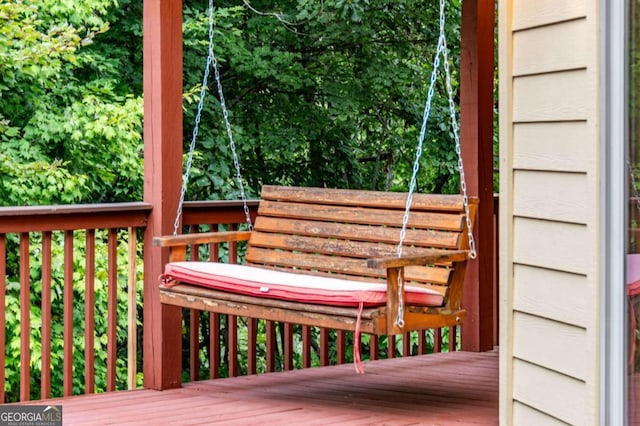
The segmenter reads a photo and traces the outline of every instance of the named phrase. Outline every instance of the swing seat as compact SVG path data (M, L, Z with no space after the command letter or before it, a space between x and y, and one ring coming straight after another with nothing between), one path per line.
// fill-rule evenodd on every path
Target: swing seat
M407 195L402 193L335 189L264 186L253 231L212 232L154 238L155 246L170 247L170 261L162 278L160 300L164 304L213 312L380 335L398 334L408 331L459 325L464 320L465 311L460 308L469 243L462 195L414 194L402 257L396 255ZM204 262L185 262L189 246L239 241L248 241L244 265L229 265ZM469 198L470 220L474 220L478 199ZM399 325L397 319L401 306L404 322Z

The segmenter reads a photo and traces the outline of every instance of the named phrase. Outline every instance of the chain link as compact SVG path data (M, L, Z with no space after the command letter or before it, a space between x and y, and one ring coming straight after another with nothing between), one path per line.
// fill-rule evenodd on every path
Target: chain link
M246 220L249 230L253 230L253 226L248 205L239 161L234 140L231 126L222 87L221 80L214 51L215 46L214 41L214 7L213 0L209 0L208 11L208 54L202 82L192 136L191 140L184 174L182 178L182 182L181 193L178 205L174 227L173 235L177 235L179 227L188 183L192 166L194 150L198 134L211 67L214 69L214 76L216 83L219 99L230 147L232 152L234 166L236 171L236 180L239 186Z

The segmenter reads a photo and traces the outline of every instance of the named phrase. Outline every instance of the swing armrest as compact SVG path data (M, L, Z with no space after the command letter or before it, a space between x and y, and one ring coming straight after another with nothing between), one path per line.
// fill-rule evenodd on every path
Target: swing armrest
M456 262L464 261L468 258L469 250L433 250L429 254L417 256L373 258L367 260L367 266L370 268L402 268L406 266Z
M371 268L386 268L387 282L387 293L386 308L388 313L386 321L386 328L387 334L399 334L405 332L405 324L409 330L415 327L413 320L403 315L402 320L406 319L408 323L398 324L397 319L404 296L405 289L402 286L399 293L399 277L404 275L403 269L408 266L462 262L466 261L469 254L469 250L431 250L427 253L419 256L395 257L376 258L368 259L367 266ZM448 306L446 300L443 306Z
M193 245L199 245L212 243L235 242L248 240L251 234L251 231L226 231L222 232L217 232L197 233L172 236L161 236L153 238L153 245L160 247L171 247Z

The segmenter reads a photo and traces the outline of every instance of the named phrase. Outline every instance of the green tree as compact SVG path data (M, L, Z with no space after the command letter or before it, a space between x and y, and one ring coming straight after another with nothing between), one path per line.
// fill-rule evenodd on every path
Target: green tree
M216 53L244 174L251 188L257 193L262 183L272 183L363 188L406 188L412 167L438 30L438 4L430 1L325 1L321 3L301 0L286 2L271 1L217 2L215 17ZM235 174L213 81L211 82L197 145L196 166L190 189L192 199L237 197L232 180ZM419 187L422 191L457 192L456 158L450 132L444 85L439 85L422 163ZM185 11L185 83L188 89L199 87L207 50L206 1L188 2ZM449 37L453 58L457 58L460 9L455 2L449 10ZM185 140L189 141L195 105L190 104L185 115Z
M365 0L289 1L215 1L216 50L243 170L254 196L263 183L405 189L411 171L437 32L437 4L428 0L371 2ZM0 37L0 169L0 198L5 205L137 200L142 197L141 3L128 0L73 1L51 0L0 1L0 14L5 22ZM189 198L237 198L237 188L225 130L214 92L206 101ZM418 186L421 191L448 192L457 191L455 159L448 123L443 85L438 88ZM196 100L207 50L207 0L184 1L185 147L190 140ZM457 59L460 3L451 2L448 12L448 31L452 58Z
M0 2L0 15L4 23L0 35L0 142L2 146L0 157L0 204L6 205L45 204L128 200L141 197L142 178L141 143L142 106L140 84L140 61L130 61L140 46L140 5L134 6L125 1L121 8L138 17L136 22L130 14L126 25L119 26L116 34L111 34L109 22L125 15L115 0L83 1L26 0Z

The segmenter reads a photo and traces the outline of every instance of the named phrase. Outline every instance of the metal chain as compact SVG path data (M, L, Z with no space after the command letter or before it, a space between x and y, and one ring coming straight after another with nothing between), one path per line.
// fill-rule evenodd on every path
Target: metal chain
M179 227L188 183L191 171L194 151L199 129L204 103L212 58L208 55L204 72L195 119L185 170L182 179L181 191L174 225L173 236L177 235Z
M440 1L440 33L433 62L433 67L430 78L430 82L423 117L413 168L413 172L410 182L405 208L399 242L397 248L397 253L398 257L402 257L403 249L413 196L417 183L417 176L420 166L419 162L422 155L423 145L426 134L427 123L431 112L432 102L434 95L437 76L437 72L440 66L440 57L443 46L440 39L443 37L444 21L444 0ZM404 316L403 278L398 274L398 310L395 325L401 328L405 327Z
M445 30L445 0L440 0L439 37L432 70L429 89L425 107L420 135L413 167L413 172L410 183L405 209L399 243L397 249L398 258L402 256L404 239L406 238L406 232L413 196L417 183L417 176L420 166L419 161L422 154L427 122L430 115L437 74L440 63L440 57L442 53L446 79L446 85L451 123L455 144L455 150L458 157L458 168L460 175L460 182L468 231L471 259L477 256L470 215L466 181L460 143L459 126L457 119L451 80L450 64L448 58Z
M443 36L444 21L443 6L444 0L441 0L440 27L440 34L433 63L433 67L430 78L430 82L423 117L416 153L413 166L413 171L410 182L406 203L399 243L397 247L397 255L401 258L403 251L403 244L406 237L406 232L413 196L417 183L417 176L420 165L419 161L422 155L424 141L426 134L427 123L431 112L432 102L434 95L437 76L437 72L440 66L440 58L442 47L440 40Z
M459 126L456 114L456 110L453 98L453 91L451 79L450 65L448 58L448 51L444 34L444 25L441 30L443 32L441 37L444 67L445 71L445 79L448 98L452 130L455 142L455 150L458 157L458 166L460 178L460 185L463 196L463 203L465 211L465 215L469 244L469 257L474 260L477 256L475 240L473 233L473 228L470 215L469 206L469 200L461 150L460 136L459 131ZM445 1L441 0L441 4Z
M417 175L419 171L419 162L422 155L427 123L430 116L438 70L440 66L440 54L444 65L446 80L446 85L451 123L455 144L455 150L458 157L458 168L460 175L460 182L469 240L470 252L469 257L475 259L477 255L475 242L469 210L469 201L460 144L459 127L456 114L447 49L445 29L445 0L440 0L439 34L430 81L416 153L405 208L399 242L397 248L398 257L402 256L413 196L417 183ZM404 328L404 317L403 282L402 277L398 274L398 295L399 305L395 325Z
M249 230L253 231L253 225L251 219L240 166L232 131L231 125L229 119L229 113L227 109L222 87L221 80L216 58L214 52L213 21L213 0L209 0L209 55L212 59L213 70L218 92L220 104L222 110L228 138L232 154L234 166L236 171L236 180L240 190L247 225Z
M199 129L210 72L210 68L213 66L218 93L230 147L232 152L234 165L236 170L236 179L240 189L243 206L244 211L249 230L253 230L253 225L251 219L239 163L229 117L228 111L224 97L220 76L214 51L214 17L213 19L214 7L213 0L209 0L208 19L209 24L208 35L209 36L208 53L199 98L192 136L191 140L184 174L182 178L182 187L175 220L173 235L177 235L183 208L184 201L192 165L195 146Z

